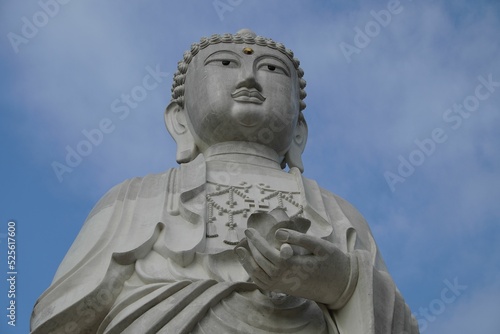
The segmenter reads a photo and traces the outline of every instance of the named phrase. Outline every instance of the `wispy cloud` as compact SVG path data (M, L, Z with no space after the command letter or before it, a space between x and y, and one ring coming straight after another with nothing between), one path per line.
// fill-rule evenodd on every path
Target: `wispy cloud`
M441 316L437 318L435 322L430 324L426 333L430 334L478 332L492 334L497 332L500 327L500 321L498 314L499 303L498 298L500 294L500 277L496 277L496 281L492 280L488 280L489 284L479 287L463 298L458 300L456 304L450 306L449 310Z

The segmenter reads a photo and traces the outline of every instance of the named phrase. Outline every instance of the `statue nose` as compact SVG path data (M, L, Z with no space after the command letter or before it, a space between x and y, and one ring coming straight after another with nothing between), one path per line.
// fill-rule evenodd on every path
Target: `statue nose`
M262 87L260 85L257 81L255 73L253 66L245 66L241 68L240 76L239 77L239 81L236 88L246 87L247 88L254 88L258 90L258 91L262 91Z

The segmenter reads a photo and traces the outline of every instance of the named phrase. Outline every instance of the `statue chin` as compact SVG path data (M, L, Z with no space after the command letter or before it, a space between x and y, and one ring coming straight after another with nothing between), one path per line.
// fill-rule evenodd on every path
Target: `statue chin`
M234 118L236 122L243 126L248 128L252 128L260 126L265 120L265 114L261 108L257 108L257 106L253 106L248 103L242 106L238 106L234 108L232 113Z

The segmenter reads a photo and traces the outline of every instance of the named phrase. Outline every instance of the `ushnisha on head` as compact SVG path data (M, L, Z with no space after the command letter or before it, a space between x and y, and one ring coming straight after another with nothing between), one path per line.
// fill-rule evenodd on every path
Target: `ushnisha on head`
M172 88L172 99L165 113L165 121L168 129L177 144L177 159L179 163L189 162L212 146L221 143L234 142L260 144L275 151L283 168L287 165L303 170L301 155L304 149L307 137L307 126L301 112L305 107L303 100L306 96L304 89L306 84L302 77L304 73L292 51L268 38L257 36L252 31L245 29L235 34L213 35L209 38L203 38L184 54L183 60L178 63L178 70L174 75L174 82Z

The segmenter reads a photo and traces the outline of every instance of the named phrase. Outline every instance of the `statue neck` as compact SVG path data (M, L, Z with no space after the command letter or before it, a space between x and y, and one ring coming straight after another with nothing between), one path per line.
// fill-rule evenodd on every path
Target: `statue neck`
M247 165L252 165L260 167L264 167L281 170L280 164L283 159L273 150L266 146L260 144L249 142L239 142L226 142L213 145L206 150L203 154L207 163L218 162L233 163Z

